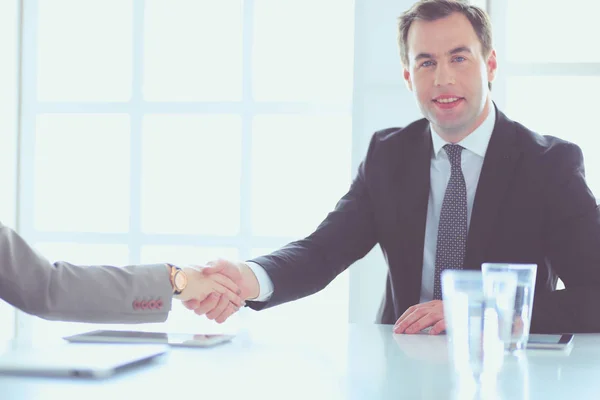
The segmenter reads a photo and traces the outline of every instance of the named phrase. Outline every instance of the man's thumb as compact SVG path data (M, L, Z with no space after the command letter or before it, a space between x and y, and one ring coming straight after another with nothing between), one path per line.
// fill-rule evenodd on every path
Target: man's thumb
M221 272L224 268L224 264L220 263L218 264L214 264L208 265L202 269L202 271L205 275L209 275Z

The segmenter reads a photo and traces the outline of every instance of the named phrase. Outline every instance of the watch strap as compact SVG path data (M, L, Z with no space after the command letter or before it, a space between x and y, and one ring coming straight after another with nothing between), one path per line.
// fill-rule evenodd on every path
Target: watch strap
M178 295L182 293L183 288L178 288L176 284L176 277L178 273L181 273L182 269L172 264L167 264L170 268L170 281L173 289L173 293L174 295Z

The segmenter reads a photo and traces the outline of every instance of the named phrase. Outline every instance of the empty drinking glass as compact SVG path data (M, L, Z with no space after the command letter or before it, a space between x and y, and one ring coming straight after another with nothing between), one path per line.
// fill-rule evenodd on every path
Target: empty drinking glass
M501 369L504 355L504 341L507 337L508 328L511 324L517 279L516 274L509 272L488 273L485 279L480 271L447 270L442 273L442 292L450 359L454 368L458 382L462 382L466 379L480 385L485 377L494 378Z
M529 336L534 295L536 278L537 264L514 264L486 263L482 265L482 273L485 275L490 273L507 272L514 272L517 276L517 284L510 341L506 344L506 349L510 351L518 350L526 348L527 342Z

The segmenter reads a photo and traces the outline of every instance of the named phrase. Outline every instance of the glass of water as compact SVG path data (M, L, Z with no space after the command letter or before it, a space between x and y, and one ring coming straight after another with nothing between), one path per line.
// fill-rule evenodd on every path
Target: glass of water
M510 272L490 273L484 278L481 271L447 270L442 273L442 292L450 359L456 373L457 383L462 384L467 381L480 385L486 377L494 380L502 366L507 328L511 325L517 278L515 274Z
M526 348L527 342L529 336L534 295L536 278L537 264L513 264L491 263L486 263L482 265L482 272L484 276L489 273L508 272L514 272L517 276L517 284L510 341L507 343L506 348L510 352Z

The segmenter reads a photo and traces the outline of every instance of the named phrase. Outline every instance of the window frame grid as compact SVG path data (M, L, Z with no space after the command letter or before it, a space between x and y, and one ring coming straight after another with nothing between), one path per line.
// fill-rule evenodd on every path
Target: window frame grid
M37 100L37 60L38 0L20 0L22 4L21 106L20 125L20 157L19 196L20 202L17 213L19 219L18 232L33 246L41 242L73 242L83 244L121 244L129 247L129 264L139 264L141 260L141 250L144 245L196 245L203 242L204 247L237 247L241 259L248 259L253 248L278 248L283 243L298 239L297 237L252 235L251 227L252 125L254 116L264 114L322 115L344 113L351 115L352 105L320 104L297 102L258 102L253 100L252 85L252 53L254 10L255 0L243 0L243 55L242 100L230 102L146 102L142 96L145 0L132 0L133 6L132 33L133 37L132 94L129 102L42 102ZM240 184L240 230L238 235L225 237L187 234L150 234L141 232L142 123L144 115L153 113L198 114L212 114L227 113L240 115L242 120L242 168ZM34 214L35 121L37 116L46 113L122 113L130 115L130 213L128 233L101 233L37 231L35 227ZM33 317L18 311L16 319L15 338L31 341L33 337Z

